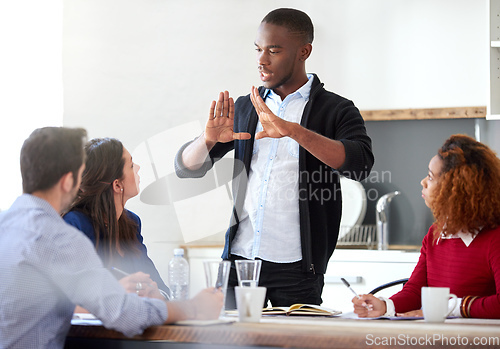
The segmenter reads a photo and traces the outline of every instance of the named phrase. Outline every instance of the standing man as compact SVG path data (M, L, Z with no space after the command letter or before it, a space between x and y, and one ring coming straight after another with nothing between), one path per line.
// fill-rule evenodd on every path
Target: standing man
M234 103L228 92L220 93L218 101L213 101L204 133L199 138L181 147L175 160L176 172L179 177L201 177L227 152L234 149L235 162L233 180L234 209L230 227L227 231L223 258L234 261L229 283L230 287L237 285L234 259L263 259L259 285L267 287L267 299L275 306L289 306L294 303L320 304L326 268L337 242L342 205L339 180L339 174L361 181L369 174L374 162L370 139L367 135L363 120L358 110L351 101L325 90L316 74L306 74L305 63L312 51L313 25L308 15L298 10L282 8L272 11L261 21L255 42L258 69L263 86L240 98Z
M190 301L180 302L166 302L160 299L138 297L143 296L162 298L155 283L150 280L148 275L141 273L131 275L137 282L137 293L127 293L110 272L104 268L90 240L77 229L65 223L59 215L73 202L78 190L85 162L84 145L86 134L85 129L51 128L36 129L24 143L21 152L21 169L24 194L18 198L11 207L0 215L0 348L63 348L75 305L80 305L101 319L105 327L117 330L129 336L139 334L147 327L189 318L218 318L222 304L222 293L205 290Z

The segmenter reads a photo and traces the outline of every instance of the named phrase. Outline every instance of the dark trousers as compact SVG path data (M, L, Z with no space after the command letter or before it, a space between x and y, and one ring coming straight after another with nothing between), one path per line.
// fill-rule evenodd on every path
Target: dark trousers
M295 303L314 304L319 305L323 302L321 296L324 284L324 275L303 272L301 266L301 261L290 263L277 263L262 261L261 272L259 282L259 286L263 286L267 288L266 297L263 307L267 306L269 300L273 306L290 306ZM236 304L234 292L234 287L238 285L237 275L234 261L237 259L245 259L234 255L229 259L231 262L231 266L226 297L226 309L236 309Z

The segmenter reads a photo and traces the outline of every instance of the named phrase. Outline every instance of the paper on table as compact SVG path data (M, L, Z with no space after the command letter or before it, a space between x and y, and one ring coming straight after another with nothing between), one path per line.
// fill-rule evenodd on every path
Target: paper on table
M216 319L214 320L185 320L174 323L174 325L189 326L209 326L213 325L230 324L236 322L236 320L230 319Z
M368 318L359 318L362 319L369 319L374 320L378 319L395 320L423 320L423 317L415 317L407 316L409 317L401 316L380 316L382 317Z
M340 317L346 319L367 320L423 320L423 317L404 317L388 316L384 316L368 318L361 318L357 316L358 315L352 312L348 312L341 315Z
M97 326L101 326L102 324L101 320L97 319L93 314L85 313L74 313L71 322L72 325L84 325Z
M73 319L88 320L93 320L97 319L94 314L88 313L74 313L73 315Z

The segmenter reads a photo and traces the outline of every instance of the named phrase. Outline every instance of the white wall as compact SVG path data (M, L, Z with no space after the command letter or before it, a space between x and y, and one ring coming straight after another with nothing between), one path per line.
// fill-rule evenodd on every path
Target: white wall
M294 7L304 10L311 16L316 28L313 53L308 63L308 71L318 73L327 88L351 99L362 109L418 108L486 105L488 96L488 47L487 0L372 0L260 1L208 0L176 1L143 0L73 0L64 2L64 124L68 126L85 126L92 137L111 136L121 139L129 150L141 149L143 186L156 180L144 145L160 133L194 121L204 124L210 103L220 90L228 89L234 97L248 92L252 84L258 84L253 42L259 22L270 10L280 7ZM172 248L184 241L173 205L151 206L134 199L129 206L143 218L145 240L161 272L165 272ZM163 156L161 147L153 149L155 162L161 163L164 175L168 174L179 139L169 143L163 138L165 151ZM229 221L229 211L221 210L215 219L223 223ZM500 129L495 122L489 132L494 135Z
M0 119L2 123L0 130L0 148L1 162L0 183L0 210L6 210L22 192L19 157L22 144L35 128L46 126L61 126L63 122L63 97L62 74L62 0L55 0L43 2L36 0L0 1Z

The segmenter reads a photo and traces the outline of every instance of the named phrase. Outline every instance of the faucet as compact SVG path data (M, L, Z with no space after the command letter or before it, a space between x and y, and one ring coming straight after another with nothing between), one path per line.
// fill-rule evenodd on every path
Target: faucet
M395 191L384 195L377 201L376 208L377 234L378 250L387 250L388 248L389 233L388 224L387 217L388 219L388 210L389 204L395 196L402 194L400 191Z

